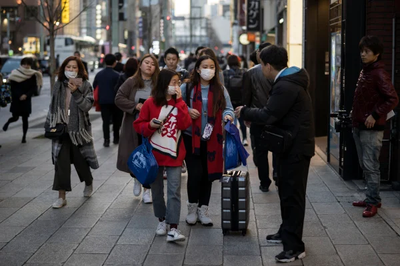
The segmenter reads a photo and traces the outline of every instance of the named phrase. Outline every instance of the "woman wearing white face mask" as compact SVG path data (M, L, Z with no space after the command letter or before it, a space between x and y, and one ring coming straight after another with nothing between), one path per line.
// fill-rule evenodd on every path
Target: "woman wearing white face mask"
M58 124L64 124L66 127L66 133L58 139L52 139L52 156L55 167L55 173L53 186L53 190L59 191L58 200L52 204L52 208L61 208L67 204L65 197L66 191L71 191L71 164L73 163L78 174L80 181L85 183L85 188L83 193L85 197L90 197L93 190L93 179L90 168L97 169L99 166L93 144L91 129L91 125L88 112L92 108L94 100L93 95L93 89L88 80L87 74L81 60L77 57L71 56L66 59L62 64L59 70L58 79L53 88L53 93L45 125L45 128L54 127Z
M134 123L134 127L137 132L143 132L143 137L149 137L151 143L153 147L153 153L159 166L159 170L155 182L151 184L154 214L159 220L159 224L156 231L156 235L165 235L167 232L167 224L171 225L167 237L167 241L182 241L186 239L177 229L180 219L181 201L180 197L181 175L181 166L185 156L185 147L181 139L182 138L181 131L187 129L191 124L191 118L188 112L188 107L182 99L181 92L179 85L179 77L177 72L166 69L162 69L158 77L157 86L152 89L151 97L143 105L139 117ZM164 189L163 172L165 166L168 176L167 207L164 198Z
M185 145L187 151L185 160L187 165L188 177L187 189L188 193L188 214L186 220L188 224L196 224L198 219L203 225L209 226L213 225L212 221L208 214L208 207L211 194L212 181L222 178L223 166L223 144L222 125L223 121L229 120L233 121L234 115L233 109L228 92L221 83L219 79L219 66L215 59L207 55L199 58L196 63L194 71L191 78L191 82L181 86L182 93L182 97L186 102L189 107L189 113L192 119L192 127L185 131L183 137Z

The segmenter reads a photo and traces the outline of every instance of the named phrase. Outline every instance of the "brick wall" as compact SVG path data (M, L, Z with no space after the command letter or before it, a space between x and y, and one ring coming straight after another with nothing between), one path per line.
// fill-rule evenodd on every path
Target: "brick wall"
M366 17L366 34L370 35L374 35L378 37L383 41L384 47L384 54L381 56L386 66L386 70L392 75L392 50L393 18L396 18L396 43L395 86L398 92L400 91L400 1L396 0L367 0Z

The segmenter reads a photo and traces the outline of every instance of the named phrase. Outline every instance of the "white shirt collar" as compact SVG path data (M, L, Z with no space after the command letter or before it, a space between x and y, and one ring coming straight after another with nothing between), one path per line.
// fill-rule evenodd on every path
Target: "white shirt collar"
M277 75L274 80L275 83L276 81L284 70L288 68L286 67L282 69Z

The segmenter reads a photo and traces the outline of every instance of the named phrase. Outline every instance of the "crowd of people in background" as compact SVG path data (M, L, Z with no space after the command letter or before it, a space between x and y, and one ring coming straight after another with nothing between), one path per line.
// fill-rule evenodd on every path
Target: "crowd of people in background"
M288 55L286 49L264 42L250 56L250 62L243 56L232 54L218 57L212 48L200 46L181 63L179 51L172 47L168 48L160 58L150 54L143 55L140 59L131 56L123 65L121 52L104 56L105 68L96 74L93 85L88 81L88 68L79 51L62 62L57 75L44 128L63 126L65 130L61 137L52 140L52 159L55 169L53 187L59 194L52 207L58 209L67 205L66 192L71 191L71 163L75 168L81 182L85 182L84 197L90 197L93 192L93 177L90 169L99 168L93 142L89 112L95 102L101 112L103 135L103 147L110 147L110 125L112 124L113 144L118 145L117 169L130 175L134 179L133 196L141 196L144 203L153 203L154 214L159 222L156 231L157 235L167 235L168 242L185 240L185 236L178 229L181 207L181 175L187 170L187 209L186 224L193 225L199 222L206 227L214 225L209 213L209 207L213 181L221 179L223 172L223 124L230 121L240 127L242 146L251 145L254 162L258 169L259 189L265 193L269 192L273 180L279 189L282 223L277 233L265 236L269 243L283 243L283 251L276 256L277 261L288 262L305 257L305 246L302 240L307 180L311 158L314 154L314 127L312 102L308 91L309 79L307 70L288 66ZM361 40L359 48L364 67L360 74L353 104L353 132L360 163L367 181L366 200L354 202L353 206L364 207L363 217L373 217L381 205L379 193L379 156L387 115L398 104L398 97L380 60L383 49L381 42L375 36L366 36ZM29 116L32 110L31 99L35 88L42 85L42 73L31 69L33 59L25 58L21 62L21 66L10 74L12 101L10 111L12 115L3 127L6 132L10 124L22 117L23 125L22 143L26 143ZM159 166L156 182L143 186L128 167L127 162L132 151L139 146L146 137L153 146L153 153ZM266 126L280 130L290 145L280 152L273 153L273 171L270 177L267 141L264 135ZM164 179L167 179L167 203L164 198Z

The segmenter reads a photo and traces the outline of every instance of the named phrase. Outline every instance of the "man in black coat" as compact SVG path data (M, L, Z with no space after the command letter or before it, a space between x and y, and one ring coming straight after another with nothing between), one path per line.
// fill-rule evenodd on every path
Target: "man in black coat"
M282 223L279 230L276 234L267 236L267 242L283 243L284 250L274 258L280 262L290 262L305 257L305 247L302 238L305 210L306 187L310 162L311 158L314 154L315 145L314 138L314 125L312 111L312 102L308 91L309 79L307 72L296 67L287 68L288 57L287 52L284 48L271 45L261 51L260 56L263 75L273 82L271 93L267 105L263 108L238 107L235 111L236 115L241 116L244 120L264 125L271 125L291 133L292 137L292 144L285 152L278 154L279 166L279 192L281 209Z

